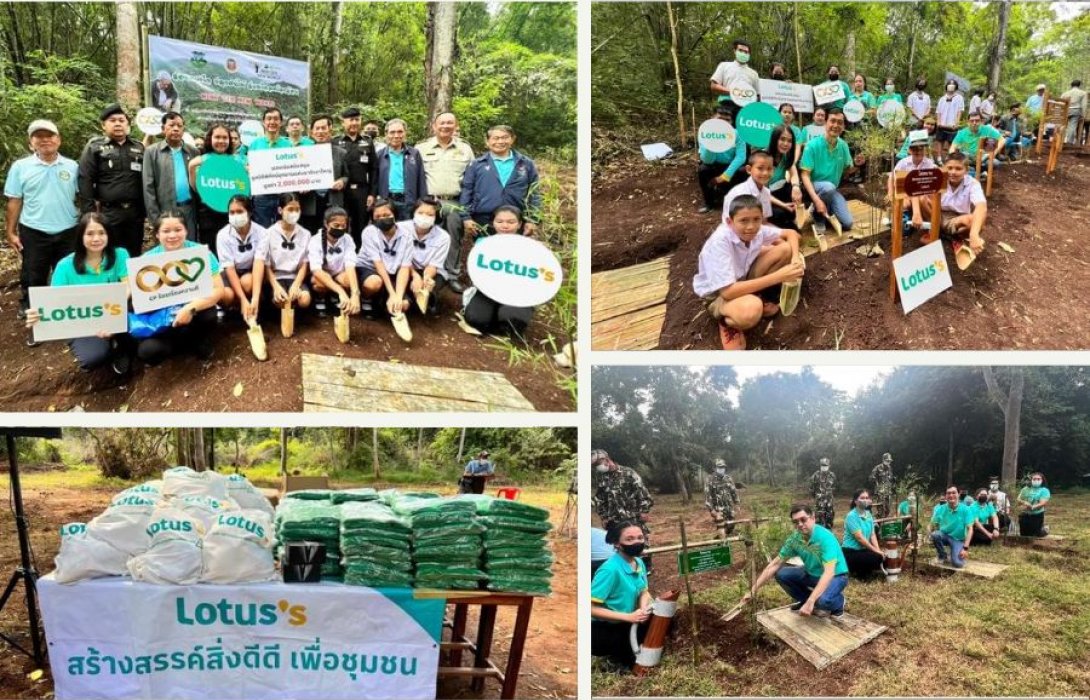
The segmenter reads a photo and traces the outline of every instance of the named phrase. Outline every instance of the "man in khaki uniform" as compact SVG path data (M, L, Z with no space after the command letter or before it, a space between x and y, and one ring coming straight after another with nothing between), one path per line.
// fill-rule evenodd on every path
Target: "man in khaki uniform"
M459 196L461 192L464 173L475 156L469 144L457 137L457 120L454 114L448 112L437 115L432 123L434 136L416 145L422 157L428 193L441 201L441 208L438 222L450 235L451 243L445 266L450 274L448 280L451 289L457 293L464 291L464 286L459 279L462 273L462 242L463 224L459 212Z
M1071 82L1071 88L1061 95L1061 99L1068 100L1068 120L1065 137L1065 143L1072 145L1078 145L1079 136L1078 131L1080 119L1085 118L1088 113L1088 93L1081 88L1082 81L1077 79Z

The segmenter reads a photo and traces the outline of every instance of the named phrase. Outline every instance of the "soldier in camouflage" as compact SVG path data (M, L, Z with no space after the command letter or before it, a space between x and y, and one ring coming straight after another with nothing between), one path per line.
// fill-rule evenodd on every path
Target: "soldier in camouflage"
M833 528L834 514L834 497L835 475L830 469L830 459L822 457L819 462L819 470L813 473L810 480L810 492L815 501L815 509L814 514L817 523L829 529Z
M716 459L714 473L705 481L705 506L710 512L718 527L722 528L725 535L730 535L734 529L734 524L724 524L735 518L735 508L741 503L733 479L726 472L726 465L724 459Z
M613 524L628 520L638 523L646 536L650 533L644 518L653 505L649 492L637 473L630 468L618 465L612 461L604 450L593 450L591 460L592 467L595 471L596 485L592 499L592 508L601 520L603 528L608 530Z
M894 480L891 463L892 458L890 453L883 453L882 462L872 469L871 478L875 485L874 493L874 514L876 518L888 517L893 511L892 502L894 490Z

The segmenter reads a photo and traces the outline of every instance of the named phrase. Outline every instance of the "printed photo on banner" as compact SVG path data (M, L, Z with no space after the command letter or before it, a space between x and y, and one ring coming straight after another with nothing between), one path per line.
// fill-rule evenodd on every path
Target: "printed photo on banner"
M599 350L1081 350L1090 348L1090 336L1070 329L1090 327L1090 314L1078 292L1090 279L1075 236L1043 236L1041 230L1075 230L1090 214L1090 201L1070 197L1090 185L1079 159L1090 153L1090 96L1084 86L1090 50L1071 38L1053 45L1051 37L1083 35L1090 3L1007 6L963 1L916 3L846 2L798 3L775 0L761 3L592 3L592 133L591 349ZM638 45L623 40L633 26L650 27L655 40ZM927 267L898 260L926 249Z
M72 26L112 26L108 51L79 37L57 44L36 61L16 56L9 91L21 100L0 105L0 136L10 148L0 150L8 265L0 265L0 282L19 287L9 320L24 331L0 341L0 350L34 358L27 371L0 379L0 393L25 397L20 409L354 411L575 411L577 397L576 154L576 4L504 2L472 7L419 2L300 4L286 23L276 6L237 2L155 6L133 16L130 4L95 3L66 7L26 2L0 17L0 35L29 47L41 36L70 36ZM131 288L127 330L90 336L58 338L55 322L30 309L29 289L121 282ZM471 273L471 251L478 242L501 235L505 267L480 288ZM95 392L69 393L70 363L52 360L66 349L43 339L63 339L82 371L94 373ZM145 369L164 363L187 365L185 382L151 378ZM546 294L507 264L555 279ZM149 270L142 257L176 250L180 257ZM237 27L262 28L264 45L241 39ZM388 33L395 14L400 50L390 50ZM376 401L364 386L387 386L390 396ZM756 92L742 85L739 100L756 99ZM191 261L203 246L204 269Z

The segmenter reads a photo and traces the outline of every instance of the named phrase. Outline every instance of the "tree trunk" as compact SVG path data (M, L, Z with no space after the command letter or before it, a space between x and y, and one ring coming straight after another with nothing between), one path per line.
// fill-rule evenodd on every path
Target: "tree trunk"
M846 39L846 43L844 59L849 74L854 76L856 69L856 32L854 29L848 32Z
M766 456L768 467L768 478L769 476L768 485L770 486L774 486L774 469L772 456L773 452L772 442L771 438L766 438Z
M1011 0L1005 0L999 4L999 25L996 39L991 51L988 84L988 91L998 91L1002 63L1007 53L1006 38L1011 10Z
M416 454L417 468L419 468L422 459L424 440L424 428L418 428L417 444L416 449Z
M209 470L216 471L215 446L215 428L207 428L207 438L205 442L206 446L206 465Z
M687 506L691 501L691 497L685 477L684 472L684 468L680 466L674 466L674 472L676 481L679 491L682 496L683 501Z
M427 5L425 71L425 89L428 102L429 123L439 114L450 111L452 106L454 81L453 72L456 48L457 8L455 2L429 2Z
M915 79L913 75L914 62L916 53L918 26L911 33L906 75L906 85L905 92L908 92L915 87Z
M373 470L373 474L376 479L380 478L379 449L378 428L372 428L372 434Z
M280 472L281 476L287 475L288 449L288 434L286 428L280 428Z
M456 459L460 465L463 458L464 452L464 448L466 432L466 427L461 428L458 452Z
M796 54L797 73L796 78L797 81L802 81L802 75L801 54L799 28L798 22L799 8L799 2L796 1L793 14L795 52Z
M330 70L328 78L327 95L327 104L334 105L339 101L339 84L338 79L340 67L340 43L343 25L344 3L340 1L332 2L332 23L330 41L327 49L330 57L329 66Z
M188 466L197 471L205 471L208 466L208 462L204 436L204 429L198 428L176 428L175 433L175 450L178 466Z
M192 432L192 449L193 461L190 466L198 472L202 472L207 470L207 465L204 430L200 428L186 429Z
M687 146L688 140L685 128L684 115L684 108L683 87L678 55L677 16L673 9L672 3L667 0L666 5L667 13L671 36L671 55L673 64L677 95L677 103L676 107L679 133L679 143L682 149Z
M1008 392L1004 393L1000 388L991 367L986 366L982 369L989 396L993 399L1003 412L1005 423L1003 457L1001 471L1002 484L1015 484L1017 477L1018 455L1020 439L1020 423L1021 407L1024 389L1024 370L1020 368L1012 368L1011 384Z

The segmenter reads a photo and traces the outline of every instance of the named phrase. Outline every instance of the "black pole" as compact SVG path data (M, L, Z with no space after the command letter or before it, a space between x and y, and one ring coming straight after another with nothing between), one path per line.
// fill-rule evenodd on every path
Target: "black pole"
M5 641L34 659L36 664L41 665L43 660L42 645L37 600L36 582L39 574L34 568L31 556L29 540L29 530L22 497L15 438L14 434L6 433L6 444L9 460L9 469L17 532L20 549L21 567L15 571L0 603L0 610L21 579L25 585L25 596L28 612L33 653L28 652L8 637L0 635Z

